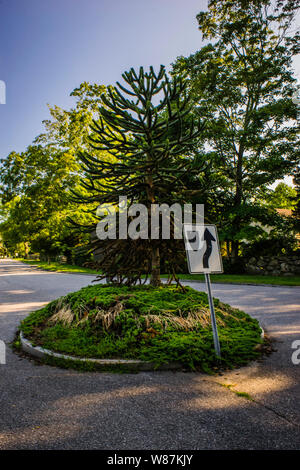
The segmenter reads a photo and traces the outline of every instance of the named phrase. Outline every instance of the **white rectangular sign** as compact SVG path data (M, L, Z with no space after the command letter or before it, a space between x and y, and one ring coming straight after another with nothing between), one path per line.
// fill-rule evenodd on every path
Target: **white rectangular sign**
M193 224L183 224L183 229L185 245L187 256L189 271L191 274L202 273L222 273L223 271L222 263L216 226L215 225Z

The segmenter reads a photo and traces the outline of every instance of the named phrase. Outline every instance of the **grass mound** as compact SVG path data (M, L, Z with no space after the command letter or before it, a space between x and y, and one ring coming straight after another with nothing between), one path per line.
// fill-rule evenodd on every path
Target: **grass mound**
M154 362L157 366L170 362L179 361L185 368L201 370L208 372L217 367L232 367L242 365L257 358L260 354L261 332L258 322L245 313L214 299L222 356L221 360L215 356L207 295L188 287L184 291L174 286L151 287L153 286L119 287L98 284L87 287L53 301L43 308L31 313L21 324L21 330L26 338L30 339L34 344L58 352L79 357L138 359Z

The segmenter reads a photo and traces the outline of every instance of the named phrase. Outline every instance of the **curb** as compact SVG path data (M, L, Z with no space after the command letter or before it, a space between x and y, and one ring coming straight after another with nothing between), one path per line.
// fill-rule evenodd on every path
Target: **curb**
M183 369L182 364L175 362L164 364L158 367L152 362L138 360L122 359L105 359L85 358L72 356L54 352L39 346L33 346L31 342L23 336L23 332L20 332L20 337L21 347L24 352L38 359L44 359L48 357L52 357L64 360L97 364L97 368L101 370L102 367L106 371L108 366L128 366L128 368L134 371L166 371L170 370L174 371ZM265 335L264 329L260 326L261 330L261 338L263 339Z
M102 366L106 371L108 366L128 366L129 369L136 371L172 370L182 370L182 364L174 362L162 365L158 367L152 362L138 360L122 359L105 359L85 358L72 356L54 352L39 346L33 346L31 342L23 336L23 332L20 332L21 347L23 351L38 359L44 359L48 357L52 357L65 360L97 364L97 365L100 370Z

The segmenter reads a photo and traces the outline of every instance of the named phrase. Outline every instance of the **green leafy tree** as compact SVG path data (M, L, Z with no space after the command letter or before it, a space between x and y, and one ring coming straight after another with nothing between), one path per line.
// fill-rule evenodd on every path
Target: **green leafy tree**
M79 150L85 150L90 132L90 124L97 115L97 111L99 104L99 95L105 93L105 86L91 85L85 82L71 93L77 100L75 107L65 111L57 106L49 107L50 119L44 121L45 129L26 150L20 153L12 152L1 162L0 172L1 196L4 213L3 220L0 229L6 244L12 252L22 252L25 256L31 247L32 251L40 252L42 256L49 259L60 254L65 254L71 263L75 248L88 243L89 237L83 234L75 233L73 228L67 222L71 214L77 220L84 223L93 218L86 207L79 207L70 201L70 189L77 186L82 175L76 155ZM20 250L20 246L24 246L27 250Z
M45 128L45 132L41 134L35 139L34 143L48 146L50 145L59 150L65 151L72 154L76 161L76 154L80 151L87 149L89 144L89 137L92 131L91 126L93 119L99 119L99 107L102 102L100 96L106 94L106 89L105 85L91 84L87 82L83 82L71 92L70 96L75 97L77 105L69 110L65 110L57 106L48 106L50 114L50 118L43 121Z
M299 232L300 230L300 169L298 166L297 169L295 171L293 177L294 175L293 181L295 185L296 195L294 200L295 204L294 209L294 215L297 219L297 225Z
M74 185L78 179L74 170L78 170L78 165L76 165L71 155L56 151L52 148L33 145L21 154L12 153L3 161L1 169L2 199L6 204L7 212L7 217L1 228L4 238L10 240L10 245L14 239L15 244L29 242L33 250L49 256L54 256L61 252L65 241L65 237L71 234L66 234L67 228L65 227L66 215L70 210L70 204L68 200L68 187Z
M108 88L108 96L102 96L103 104L100 108L100 122L94 121L93 131L97 134L90 137L95 153L85 152L80 154L86 179L81 183L87 195L77 195L77 201L84 204L91 203L118 205L120 195L128 197L128 203L143 203L146 207L150 218L152 204L172 204L176 202L180 204L187 200L187 188L184 181L187 174L199 173L202 162L201 155L196 156L196 142L202 131L202 125L190 117L190 98L186 93L186 86L180 78L170 82L163 65L159 72L155 73L152 66L147 74L141 66L138 73L133 69L123 74L125 85L117 83L117 87ZM104 252L101 262L101 268L105 276L111 281L116 275L120 281L135 282L143 272L150 273L152 285L159 285L162 252L166 255L171 245L167 243L163 244L163 240L151 240L138 238L138 240L109 239L104 242L99 240L100 249ZM100 159L95 152L100 151L111 156L112 161ZM168 258L172 265L177 260L174 252Z
M292 187L288 185L281 181L274 190L268 190L265 196L265 201L266 205L275 209L291 209L291 210L295 207L296 203L295 198L296 200L297 190Z
M299 33L291 34L290 30L298 7L296 1L242 0L235 1L223 0L209 0L208 11L200 13L197 18L203 39L213 41L188 58L180 57L173 68L173 75L185 78L191 91L197 112L207 119L206 133L207 157L211 162L216 172L222 175L227 183L220 202L223 207L221 223L223 237L232 247L231 254L234 259L238 257L240 240L246 236L251 238L251 221L262 221L268 215L260 206L259 200L261 192L277 180L292 172L299 157L299 119L297 122L297 109L291 98L296 89L295 80L291 66L293 57L299 50Z

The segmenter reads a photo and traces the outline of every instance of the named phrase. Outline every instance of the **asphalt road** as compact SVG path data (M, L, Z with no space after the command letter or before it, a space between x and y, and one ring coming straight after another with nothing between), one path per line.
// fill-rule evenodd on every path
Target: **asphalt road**
M6 365L0 365L0 449L168 449L172 450L227 449L300 449L300 365L293 365L291 344L295 340L300 340L300 288L284 287L221 285L213 285L213 295L230 304L239 307L259 319L263 326L274 339L277 351L262 361L253 363L247 367L225 373L221 376L211 376L197 373L151 372L135 374L83 373L41 365L13 353L8 345ZM21 319L47 302L91 283L93 277L84 275L62 274L41 271L18 262L9 260L0 260L0 339L10 344ZM252 400L236 395L235 391L248 393ZM192 287L203 290L204 284L192 283Z

